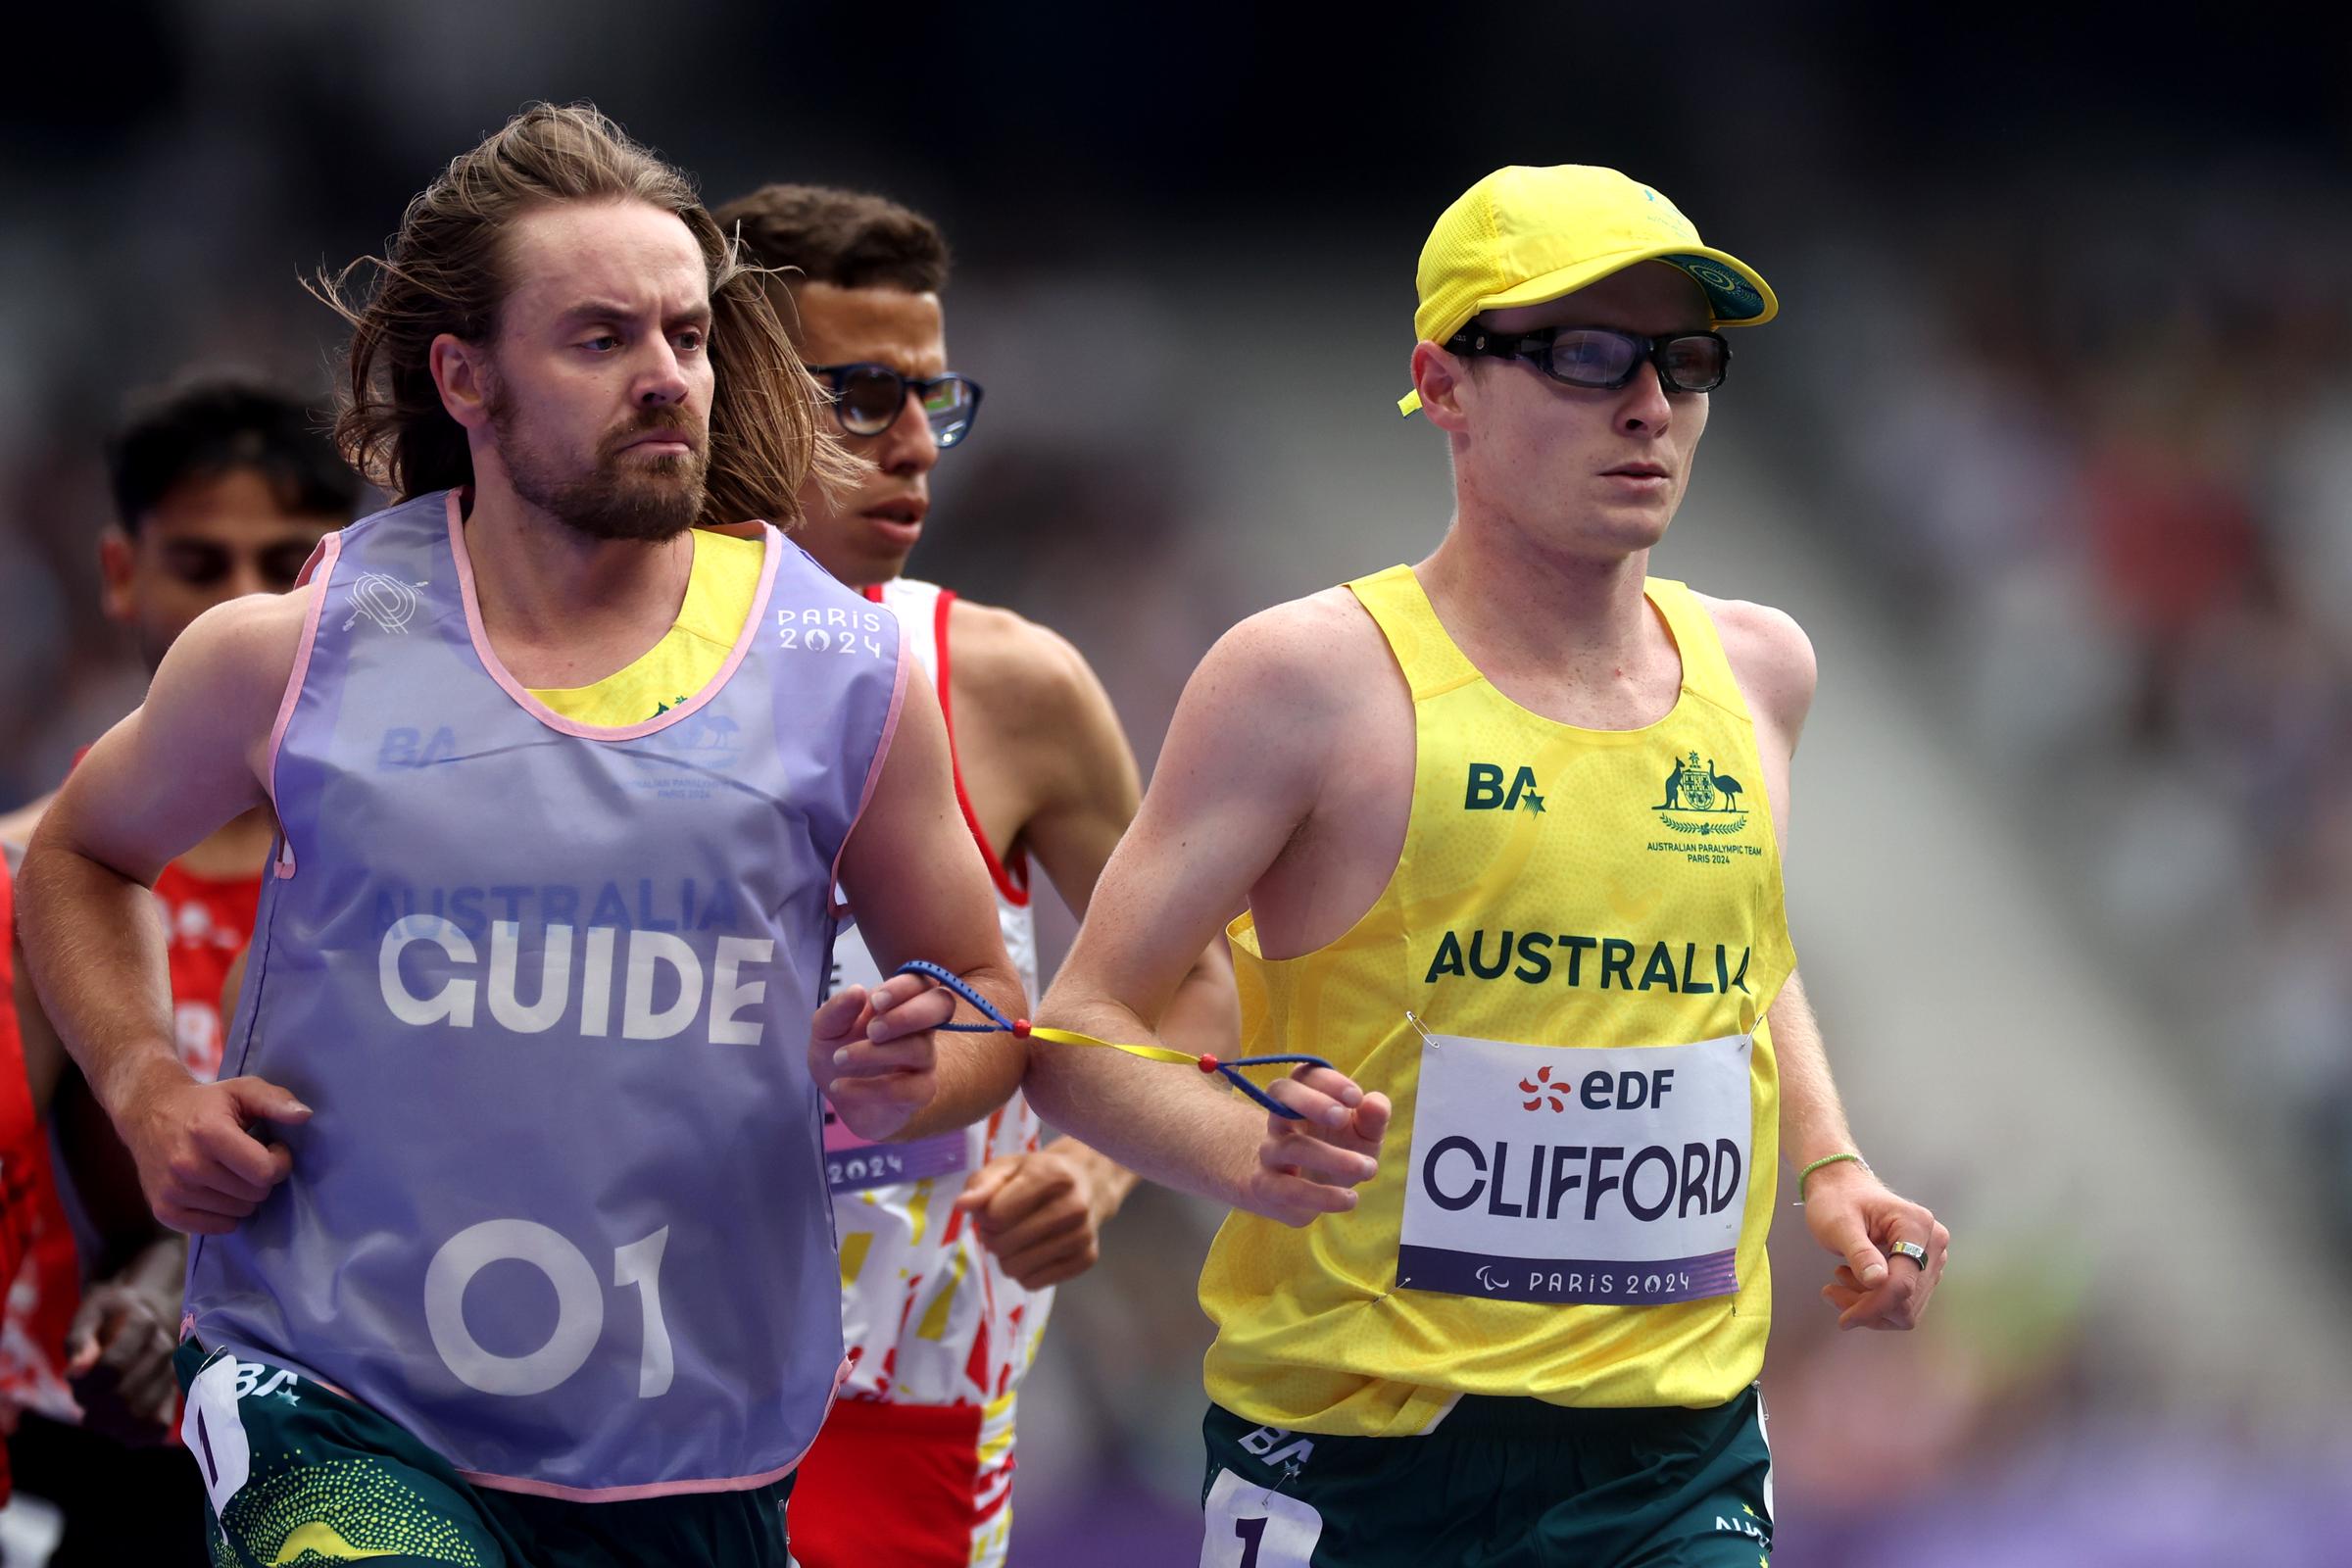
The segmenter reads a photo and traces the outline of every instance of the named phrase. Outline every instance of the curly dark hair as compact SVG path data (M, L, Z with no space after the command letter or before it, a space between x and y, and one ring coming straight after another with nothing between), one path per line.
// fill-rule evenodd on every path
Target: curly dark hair
M950 252L944 236L934 221L883 196L815 185L773 183L725 204L712 213L718 223L767 274L771 296L780 296L792 286L812 281L848 288L883 287L936 293L945 287L950 272ZM789 327L798 323L785 297L774 299Z
M198 371L134 400L106 449L108 475L120 526L135 536L149 514L182 482L248 468L264 476L280 507L291 514L349 520L359 502L361 483L322 433L320 417L298 398L233 371Z

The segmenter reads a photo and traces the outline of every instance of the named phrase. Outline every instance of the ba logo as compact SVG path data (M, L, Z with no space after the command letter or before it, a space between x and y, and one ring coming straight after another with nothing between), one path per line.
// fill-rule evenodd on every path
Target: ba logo
M1281 1466L1293 1479L1311 1457L1313 1445L1310 1439L1284 1429L1261 1427L1242 1438L1239 1446L1270 1466Z
M453 728L443 725L427 737L421 729L411 727L387 728L381 739L376 764L378 769L420 768L451 760L456 757L457 745Z
M1664 826L1677 832L1701 836L1729 834L1740 831L1747 823L1743 785L1737 777L1717 771L1713 759L1702 761L1694 750L1686 757L1675 758L1664 781L1662 800L1654 806Z
M347 631L364 615L387 632L403 633L421 603L414 588L427 585L422 582L412 585L378 572L364 572L353 582L350 592L351 614L342 625Z
M1532 768L1523 765L1518 767L1506 790L1502 766L1485 762L1474 762L1469 765L1465 805L1466 810L1524 809L1541 814L1544 808L1544 798L1539 794L1536 776Z

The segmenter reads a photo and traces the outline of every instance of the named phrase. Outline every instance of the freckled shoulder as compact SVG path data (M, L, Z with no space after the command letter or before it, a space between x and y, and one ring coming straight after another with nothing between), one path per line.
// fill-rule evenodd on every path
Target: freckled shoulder
M1410 693L1378 624L1348 590L1338 586L1269 608L1235 625L1210 649L1189 683L1178 713L1214 726L1221 738L1248 737L1238 754L1264 779L1286 779L1305 801L1319 799L1333 777L1350 777L1366 741L1394 742L1394 725L1410 723Z
M1810 707L1817 685L1818 667L1813 646L1801 626L1784 611L1751 602L1718 599L1700 593L1699 600L1711 615L1736 677L1757 718L1787 736L1792 747Z
M1289 694L1289 706L1303 716L1319 710L1329 714L1343 713L1366 692L1366 682L1396 674L1394 660L1378 624L1348 589L1337 586L1272 607L1241 622L1221 639L1210 659L1249 667Z

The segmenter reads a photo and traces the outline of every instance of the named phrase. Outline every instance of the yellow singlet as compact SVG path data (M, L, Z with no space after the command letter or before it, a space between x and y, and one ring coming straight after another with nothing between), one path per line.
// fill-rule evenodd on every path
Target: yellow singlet
M1663 719L1636 731L1588 731L1539 717L1499 694L1448 637L1412 570L1400 565L1348 585L1382 629L1413 694L1417 758L1412 810L1400 860L1375 906L1347 933L1319 951L1277 962L1261 957L1250 915L1231 925L1248 1054L1312 1051L1396 1102L1379 1171L1353 1211L1297 1230L1241 1212L1226 1220L1205 1262L1200 1300L1218 1328L1205 1367L1208 1396L1245 1419L1310 1433L1396 1437L1429 1432L1461 1395L1529 1396L1563 1406L1715 1406L1736 1396L1759 1374L1770 1317L1765 1244L1777 1171L1777 1071L1762 1015L1794 966L1753 723L1707 612L1682 583L1651 579L1644 592L1676 641L1684 667L1679 701Z
M531 689L532 696L565 718L597 727L618 728L636 724L687 700L714 677L729 656L751 612L763 564L763 543L699 528L691 531L694 553L686 594L674 624L655 646L617 672L588 686L561 689Z

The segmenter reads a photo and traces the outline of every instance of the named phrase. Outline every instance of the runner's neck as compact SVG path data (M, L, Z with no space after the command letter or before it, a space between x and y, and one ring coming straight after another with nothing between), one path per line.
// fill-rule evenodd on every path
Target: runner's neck
M1501 529L1457 526L1414 571L1450 636L1482 672L1505 690L1637 691L1680 682L1680 661L1672 639L1644 597L1647 550L1605 561L1542 550Z
M691 530L662 541L595 540L523 501L503 483L484 483L473 493L464 518L463 547L471 565L484 633L506 667L527 687L570 687L590 684L625 667L666 634L684 604L695 550Z

